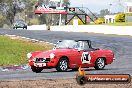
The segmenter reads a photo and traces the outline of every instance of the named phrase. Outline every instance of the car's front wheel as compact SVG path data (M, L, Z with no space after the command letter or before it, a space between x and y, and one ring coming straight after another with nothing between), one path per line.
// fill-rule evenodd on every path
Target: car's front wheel
M43 69L43 68L32 66L31 67L31 68L33 72L40 73Z
M60 72L64 72L68 70L68 60L65 58L61 58L58 63L57 68L56 66L56 70Z
M95 63L95 67L93 67L97 70L101 70L104 69L105 65L105 59L103 58L98 58Z

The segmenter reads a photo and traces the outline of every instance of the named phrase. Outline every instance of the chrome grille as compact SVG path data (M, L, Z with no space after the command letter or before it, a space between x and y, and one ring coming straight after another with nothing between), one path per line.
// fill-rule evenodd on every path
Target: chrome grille
M38 63L46 63L50 62L50 58L36 58L35 62Z

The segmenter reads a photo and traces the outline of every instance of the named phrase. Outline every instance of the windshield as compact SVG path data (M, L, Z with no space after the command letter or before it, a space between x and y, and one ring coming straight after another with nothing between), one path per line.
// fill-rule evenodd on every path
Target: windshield
M13 23L16 25L26 25L26 23L22 20L17 20Z
M77 42L73 40L62 40L64 41L59 41L56 46L56 48L78 48L79 46L78 42Z

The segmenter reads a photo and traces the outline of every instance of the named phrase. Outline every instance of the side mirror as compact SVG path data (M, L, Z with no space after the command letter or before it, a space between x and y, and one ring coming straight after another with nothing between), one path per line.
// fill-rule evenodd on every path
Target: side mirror
M79 48L77 49L79 53L82 49L80 48Z

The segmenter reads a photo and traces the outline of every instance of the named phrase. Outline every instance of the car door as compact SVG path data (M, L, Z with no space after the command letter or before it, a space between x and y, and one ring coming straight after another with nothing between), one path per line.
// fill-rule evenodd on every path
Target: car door
M82 66L80 67L89 67L91 65L91 61L92 57L91 56L92 52L91 49L89 49L88 43L84 41L79 41L78 43L78 47L72 50L71 53L72 51L71 55L72 59L71 60L71 65L70 63L71 67L75 68L76 67Z
M83 41L81 45L81 49L82 49L80 52L81 55L79 59L81 63L81 67L89 67L91 65L92 55L92 51L93 53L92 49L90 49L87 42L85 41Z
M72 68L76 68L80 66L81 65L82 65L81 59L80 59L82 55L82 51L78 51L78 49L72 49L71 52L70 58L71 57L70 61L70 65Z

